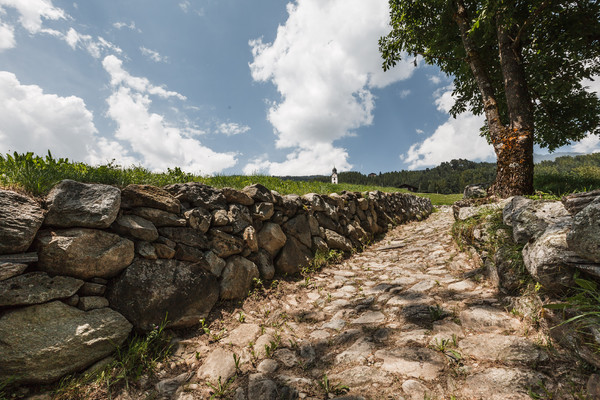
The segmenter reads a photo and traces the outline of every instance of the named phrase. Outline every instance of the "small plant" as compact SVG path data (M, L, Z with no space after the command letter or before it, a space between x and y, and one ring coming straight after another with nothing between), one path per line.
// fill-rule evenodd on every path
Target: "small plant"
M210 335L210 329L206 326L206 322L204 318L200 319L199 321L201 325L201 328L205 335Z
M574 277L574 281L577 286L575 290L575 294L565 299L565 302L561 303L550 304L544 305L544 308L561 310L572 309L578 314L568 319L561 324L576 323L583 328L596 325L600 322L600 294L596 283L592 281L580 278L577 272Z
M234 353L233 356L236 372L237 373L241 372L241 367L240 369L241 363L241 361L240 356Z
M538 391L537 392L532 389L534 388L529 388L528 393L528 394L532 399L547 400L552 400L555 396L547 389L545 385L542 381L538 381L537 386Z
M342 395L346 393L350 390L348 386L341 384L332 385L328 377L325 373L322 378L318 383L327 396L331 393L335 395Z
M447 314L443 308L437 304L434 306L430 306L429 308L429 312L432 320L435 321L441 320L447 316Z
M213 392L210 397L210 399L224 399L231 392L230 385L235 381L235 376L226 381L222 383L222 379L223 378L219 377L216 385L206 380L206 385L210 387Z
M240 323L244 323L245 322L245 318L246 318L244 313L245 312L241 311L240 312L238 315L238 320Z

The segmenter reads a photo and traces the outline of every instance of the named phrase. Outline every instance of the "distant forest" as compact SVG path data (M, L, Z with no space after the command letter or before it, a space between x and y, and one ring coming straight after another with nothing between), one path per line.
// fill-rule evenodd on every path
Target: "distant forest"
M405 185L410 185L422 193L441 193L445 194L462 193L465 187L470 184L490 184L494 181L496 173L496 163L476 162L463 159L458 159L448 162L444 162L436 167L413 171L397 171L366 175L359 172L342 172L338 174L339 182L344 183L390 187L401 187ZM600 152L595 154L559 157L552 161L543 161L535 165L534 185L536 190L557 194L561 194L581 190L590 190L600 188ZM326 182L330 182L330 176L288 176L280 178L292 180L312 180Z

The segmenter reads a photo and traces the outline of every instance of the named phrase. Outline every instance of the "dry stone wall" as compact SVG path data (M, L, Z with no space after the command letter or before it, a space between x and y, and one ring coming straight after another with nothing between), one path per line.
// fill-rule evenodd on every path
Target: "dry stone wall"
M406 194L377 192L332 194L328 196L314 194L283 196L260 185L249 186L240 191L229 188L217 189L198 183L175 184L161 188L145 185L130 185L122 190L108 185L87 184L66 180L53 187L42 205L27 197L11 191L0 190L0 379L14 378L21 383L49 383L68 373L79 371L108 356L126 339L132 329L149 331L167 317L171 328L191 327L208 314L218 300L244 299L251 289L255 278L270 280L277 274L296 274L309 263L317 252L333 249L348 252L361 246L392 225L427 217L433 209L430 200Z

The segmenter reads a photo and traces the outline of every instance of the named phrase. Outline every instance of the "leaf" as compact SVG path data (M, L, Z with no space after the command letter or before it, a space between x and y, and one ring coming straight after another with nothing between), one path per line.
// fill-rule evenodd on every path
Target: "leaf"
M543 308L550 309L559 309L563 310L567 308L570 305L567 303L551 303L553 304L549 304L543 305Z
M596 291L597 287L596 283L591 281L579 278L575 278L575 283L582 288L586 290L592 291Z

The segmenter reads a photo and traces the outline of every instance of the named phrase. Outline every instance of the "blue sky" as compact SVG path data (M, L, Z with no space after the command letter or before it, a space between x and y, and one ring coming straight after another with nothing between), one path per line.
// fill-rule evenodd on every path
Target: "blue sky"
M55 156L96 164L113 160L122 165L141 165L155 171L177 166L189 172L204 174L263 173L273 175L328 174L334 165L340 170L371 172L426 168L454 158L494 161L493 149L477 134L484 118L466 113L454 119L446 113L452 105L451 81L435 68L409 58L387 73L382 72L377 40L389 30L387 0L193 0L114 1L96 0L0 0L0 153L33 151L43 156L49 148ZM587 153L600 150L598 137L591 137L560 150ZM599 91L598 81L588 83L592 90Z

